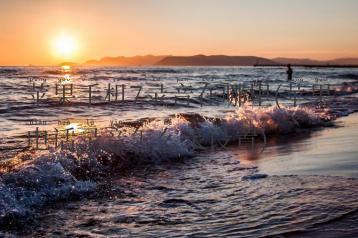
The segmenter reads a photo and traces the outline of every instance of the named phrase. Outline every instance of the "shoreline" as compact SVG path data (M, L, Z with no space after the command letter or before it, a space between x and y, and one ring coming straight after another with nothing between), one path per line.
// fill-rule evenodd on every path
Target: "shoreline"
M224 161L225 166L232 164L226 174L229 178L239 171L244 174L248 171L254 172L253 175L260 173L266 173L259 164L246 164L242 157L238 157L239 161L235 162L236 160L235 156L230 157L235 149L229 146L227 150L223 150L207 151L190 159L184 160L178 163L164 163L156 166L142 169L138 168L133 170L137 172L136 174L124 176L115 176L111 179L110 192L106 190L102 192L99 196L85 198L77 201L61 202L46 206L35 215L39 217L34 226L30 226L36 234L66 234L66 228L72 230L74 234L90 233L94 230L101 229L101 225L102 220L98 218L83 219L79 218L73 218L74 214L79 213L84 213L85 217L93 217L92 213L99 209L102 215L106 217L106 213L113 214L109 211L103 211L111 204L122 204L126 204L133 198L136 202L136 197L140 195L137 190L141 190L145 183L152 184L156 180L159 184L153 184L154 189L167 193L175 189L159 183L166 184L168 181L157 181L156 178L157 170L168 173L173 169L180 173L185 173L187 167L191 168L193 165L197 165L198 172L203 170L205 166L210 166L220 157L219 161ZM302 191L301 185L310 189L310 187L326 189L331 187L330 182L336 180L334 187L339 187L340 183L345 191L350 186L345 183L351 183L355 188L358 181L358 177L353 178L344 176L321 174L276 174L268 172L268 177L250 177L247 179L242 178L240 187L247 182L259 187L256 189L264 189L268 180L274 183L281 180L288 184L287 181L295 182L305 181L295 190ZM274 236L281 235L292 237L309 237L313 234L326 234L326 237L335 237L341 233L339 227L351 227L357 220L357 210L348 209L326 219L310 223L305 227L294 227L291 229L280 231L271 230L267 233ZM309 132L302 132L302 138L293 138L291 142L283 143L275 144L279 146L295 145L303 141L318 137L327 130L339 130L345 127L341 125L336 125L332 127L323 127ZM127 223L132 224L134 218L129 214L121 213L117 216L123 217L119 221L114 223L115 227L127 226ZM184 200L179 199L164 199L164 203L191 203ZM350 117L358 118L358 113L353 113L346 117L342 117L336 121L345 121ZM349 235L355 234L356 229L343 233ZM19 235L29 235L27 232L20 231ZM333 230L333 234L327 233L325 229L329 229ZM48 217L52 223L42 218L42 216ZM62 211L62 214L55 215L58 210ZM253 162L265 161L264 158ZM149 200L149 204L153 203L150 198L145 198ZM140 223L140 227L147 225ZM308 133L310 134L308 138L305 138ZM198 192L199 196L203 192ZM71 221L66 222L67 218ZM148 182L154 178L154 181ZM353 204L356 200L352 200ZM130 222L126 221L130 218Z
M244 155L239 157L243 163L258 167L259 172L274 176L275 175L302 175L335 176L358 179L358 168L356 156L358 153L358 145L355 138L358 138L358 112L354 112L346 116L344 116L337 119L332 127L324 127L317 130L305 131L294 136L288 139L283 136L269 140L267 146L261 155L253 155L249 153L243 153Z
M105 200L107 196L114 197L120 196L122 194L132 194L135 190L132 191L131 188L124 187L116 182L118 178L118 176L113 175L108 181L98 181L97 188L93 188L92 193L90 189L82 195L74 193L64 200L60 200L40 207L34 215L36 217L40 214L46 214L52 210L60 209L64 208L71 207L71 204L85 204L97 201ZM250 164L250 166L246 166L245 161L241 154L238 158L240 165L236 169L237 165L232 167L233 172L237 169L244 171L245 176L241 178L250 181L256 181L254 180L264 181L267 175L262 177L261 174L265 175L267 172L269 179L275 179L275 176L285 177L285 174L274 174L264 170L260 165ZM210 157L218 153L228 154L232 154L233 148L229 146L228 149L221 151L222 150L206 151L204 154L200 153L192 158L184 160L177 165L174 165L177 163L162 163L157 166L165 168L166 167L177 166L179 171L184 172L185 168L188 164L194 164L198 162L197 160L205 159L206 154ZM138 171L134 175L120 176L118 180L130 180L134 179L138 176L142 176L143 172L141 168L134 168L133 172ZM321 127L313 130L312 134L319 132L332 129L332 127L327 128L325 127ZM156 170L156 166L149 166L147 169L144 164L144 170L154 171ZM30 229L36 229L38 218L34 220L34 228L31 224ZM287 146L287 143L278 143L277 146ZM320 175L317 178L323 179L325 175ZM294 175L290 174L290 176L307 176L305 175ZM358 116L358 113L354 113L350 115ZM254 161L257 162L264 161L265 159ZM282 137L289 136L293 134L287 134ZM211 164L210 160L204 163ZM105 185L110 181L111 181L109 186ZM308 140L303 137L302 141ZM294 140L291 144L295 145ZM349 117L343 117L343 120ZM19 234L25 231L21 230ZM3 230L6 232L12 232L10 231ZM92 194L96 192L96 196ZM333 129L339 129L339 127ZM310 174L308 177L312 177ZM21 218L20 223L21 225Z

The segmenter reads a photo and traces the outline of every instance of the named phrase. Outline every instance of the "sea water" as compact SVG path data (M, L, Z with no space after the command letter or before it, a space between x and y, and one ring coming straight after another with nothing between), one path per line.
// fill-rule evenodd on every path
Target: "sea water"
M237 67L103 68L89 68L79 67L67 70L56 67L2 67L0 71L1 157L3 162L1 176L0 225L9 228L27 223L39 235L51 231L54 235L125 236L189 236L193 237L223 235L254 237L268 235L314 231L316 226L345 218L344 226L348 227L356 221L357 195L357 181L349 177L335 177L313 172L303 175L291 168L282 175L258 164L246 162L244 155L249 151L264 157L271 147L264 148L277 138L289 138L332 125L333 118L354 112L357 107L356 94L358 73L357 69L332 68L296 68L294 83L286 82L284 68ZM61 130L63 138L70 137L73 142L68 145L56 147L49 141L36 147L34 133L41 137L46 133L50 135ZM245 89L242 104L232 99L234 84ZM255 135L254 143L247 143L243 135ZM287 170L275 163L275 170ZM92 130L89 134L81 133L86 130ZM57 206L60 201L69 201Z

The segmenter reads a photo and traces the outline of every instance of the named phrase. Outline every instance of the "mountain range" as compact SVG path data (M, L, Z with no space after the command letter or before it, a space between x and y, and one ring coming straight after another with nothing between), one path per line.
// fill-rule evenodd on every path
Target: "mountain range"
M161 66L252 66L256 64L263 65L277 65L277 62L265 58L253 56L237 56L215 55L210 56L200 55L193 56L169 56L164 58L155 64Z
M257 65L272 66L288 65L286 64L305 66L358 66L358 58L341 58L329 60L316 60L305 58L301 59L297 58L285 58L281 57L272 59L254 56L238 56L216 55L212 55L208 56L204 55L184 56L175 56L161 55L159 56L149 55L141 56L126 57L122 56L114 57L105 57L99 60L90 60L80 65L91 66L253 66Z

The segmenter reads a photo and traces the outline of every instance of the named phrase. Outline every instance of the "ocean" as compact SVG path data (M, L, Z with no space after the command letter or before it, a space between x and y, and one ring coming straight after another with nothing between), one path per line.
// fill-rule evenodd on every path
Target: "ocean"
M261 237L269 236L308 237L321 234L325 237L353 236L358 234L354 224L358 222L357 115L358 68L294 68L294 81L287 82L284 67L0 67L0 217L1 235L36 236L143 237Z

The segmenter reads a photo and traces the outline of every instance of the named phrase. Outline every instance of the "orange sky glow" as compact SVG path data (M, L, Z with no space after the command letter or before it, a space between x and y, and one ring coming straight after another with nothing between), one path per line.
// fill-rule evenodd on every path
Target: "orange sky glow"
M289 57L323 59L329 59L341 57L358 57L358 13L358 1L354 0L185 0L72 0L30 0L0 0L0 65L51 65L66 61L82 63L90 59L97 59L107 56L128 56L152 54L157 55L191 55L200 54L253 55L271 58L278 57Z

